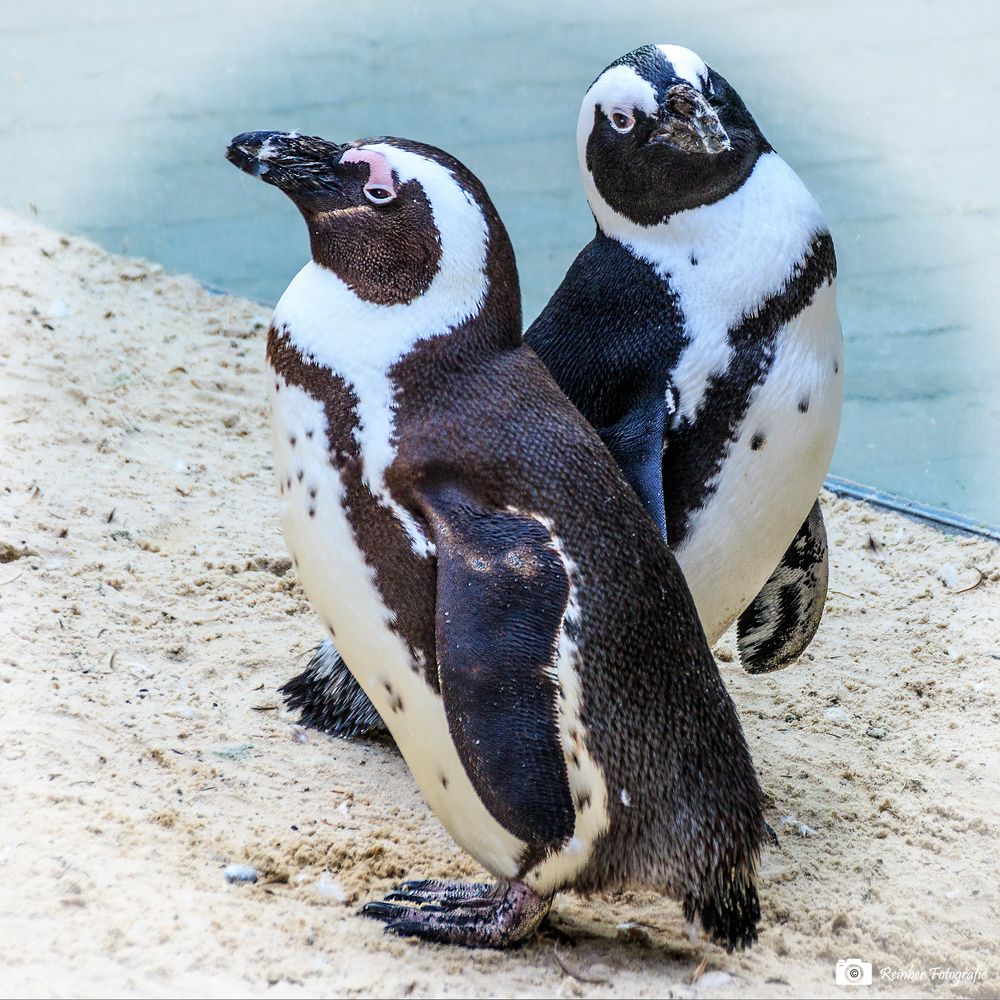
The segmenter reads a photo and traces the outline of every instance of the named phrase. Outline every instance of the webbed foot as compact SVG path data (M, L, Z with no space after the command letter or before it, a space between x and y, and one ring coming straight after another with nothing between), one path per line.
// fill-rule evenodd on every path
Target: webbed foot
M386 932L439 942L477 948L504 948L523 942L534 932L549 910L551 898L542 897L524 883L500 881L495 887L483 884L425 880L404 883L384 900L368 903L360 910L363 915L384 921ZM397 901L403 901L416 905L399 905Z

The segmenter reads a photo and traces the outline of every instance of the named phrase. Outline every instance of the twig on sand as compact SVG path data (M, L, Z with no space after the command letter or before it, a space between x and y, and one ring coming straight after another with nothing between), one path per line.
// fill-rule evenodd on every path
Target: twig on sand
M950 593L957 594L968 592L974 590L982 584L985 578L985 574L977 567L971 567L978 575L977 580L969 586L955 589L950 589Z
M577 981L588 984L610 985L609 980L603 977L593 976L588 976L571 968L565 961L559 953L555 945L553 945L553 956L557 964L564 973Z
M689 985L694 986L704 973L707 967L708 961L708 956L704 956L694 971L691 978Z

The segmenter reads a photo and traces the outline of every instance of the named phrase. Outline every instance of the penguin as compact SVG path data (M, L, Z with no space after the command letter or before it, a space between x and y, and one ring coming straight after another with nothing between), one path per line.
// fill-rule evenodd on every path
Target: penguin
M753 944L760 915L756 878L765 825L762 793L737 713L712 657L682 573L603 443L522 340L518 276L510 240L481 182L457 160L433 147L391 137L339 144L294 133L254 132L234 137L226 153L232 164L285 192L307 221L312 256L279 299L266 340L275 468L282 529L300 583L355 680L385 722L432 811L455 841L497 879L493 886L416 878L362 910L392 933L473 947L505 947L526 939L544 918L556 891L648 886L680 901L686 916L729 950Z
M835 297L836 260L833 243L818 206L796 174L771 147L735 90L694 52L676 45L645 45L616 60L593 82L582 102L576 137L584 188L596 222L596 235L574 261L561 285L524 336L561 387L600 434L673 550L687 579L711 644L736 621L739 659L749 673L768 672L791 663L809 646L822 616L828 584L828 542L818 497L839 430L843 390L843 347ZM281 689L290 708L300 710L304 723L343 737L382 728L380 719L353 684L331 641L320 643L306 668Z
M734 88L691 50L675 45L645 45L617 59L596 78L583 99L577 127L578 160L597 231L524 337L572 401L597 429L678 558L712 645L736 620L740 662L751 674L775 670L798 657L813 638L822 616L828 581L828 546L818 495L831 460L839 428L843 394L843 345L836 304L836 259L832 239L819 207L797 175L772 148Z

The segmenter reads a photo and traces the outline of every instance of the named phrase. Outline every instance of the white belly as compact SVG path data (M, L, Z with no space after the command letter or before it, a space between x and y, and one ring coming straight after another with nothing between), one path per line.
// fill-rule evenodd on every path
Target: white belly
M286 543L297 565L299 579L315 611L325 626L332 627L338 651L387 724L427 803L454 839L489 870L500 877L514 877L525 844L501 826L484 807L468 779L451 740L441 698L429 687L406 644L389 626L390 616L375 585L373 572L358 547L343 505L343 486L338 472L329 463L323 406L306 393L275 375L271 383L275 470L281 504L281 523Z
M842 336L835 303L835 284L818 288L811 304L779 333L774 361L766 379L755 391L745 418L716 479L716 491L704 508L692 515L686 542L674 552L689 584L710 644L714 643L753 599L770 576L814 503L830 464L839 428L843 390ZM765 434L765 444L755 451L750 443L757 432ZM798 402L808 398L808 412L800 412Z
M306 594L324 625L331 628L338 651L385 721L429 805L453 838L494 875L514 878L526 844L494 820L475 791L458 756L448 728L443 702L424 680L424 665L416 663L406 643L389 627L391 617L376 586L373 573L357 544L343 505L343 486L339 473L329 463L323 406L310 396L274 374L271 395L275 466L284 536ZM564 631L559 640L555 677L564 694L560 701L560 734L573 800L583 797L589 804L577 813L574 834L561 851L544 858L527 879L544 896L569 881L587 863L595 840L608 828L607 793L602 773L582 743L587 731L581 719L576 645ZM575 599L571 599L564 621L579 615ZM417 550L428 550L425 538ZM572 564L562 555L570 573Z

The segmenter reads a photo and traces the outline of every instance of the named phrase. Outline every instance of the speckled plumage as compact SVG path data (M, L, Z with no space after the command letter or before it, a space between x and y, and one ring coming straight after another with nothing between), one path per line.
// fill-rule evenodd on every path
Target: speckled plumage
M600 433L678 556L711 643L745 612L740 632L767 630L782 641L740 643L741 660L752 673L772 669L793 659L810 642L821 616L827 581L825 535L804 548L821 562L796 575L798 599L787 599L791 567L783 563L793 538L822 532L822 514L814 505L837 439L843 390L843 348L835 301L836 262L832 240L817 204L789 166L775 153L732 86L694 53L676 46L643 46L613 63L595 80L582 103L577 134L581 173L598 230L525 336L562 388ZM683 107L670 95L687 93ZM611 121L624 115L625 132Z
M378 269L346 283L338 274L338 248L354 241L353 219L367 211L366 231L395 208L362 206L363 171L341 167L337 147L329 146L329 189L315 194L315 148L310 146L309 193L296 189L294 138L269 136L269 149L286 149L287 179L270 156L268 176L296 201L311 227L314 258L279 303L269 337L276 466L283 528L303 586L359 684L380 712L434 812L457 841L501 880L496 894L464 900L450 919L397 912L391 900L370 910L397 931L470 944L505 944L531 933L557 889L651 885L675 897L726 946L747 945L757 936L756 864L764 831L762 796L734 707L717 672L680 571L598 437L566 399L536 356L521 345L517 275L509 240L481 184L456 161L432 148L390 139L352 146L385 158L403 195L428 204L421 219L404 230L411 243L442 248L430 282L415 296L368 294ZM257 139L242 138L233 158L250 158ZM316 235L324 226L338 229L334 239ZM417 286L402 276L400 290Z

